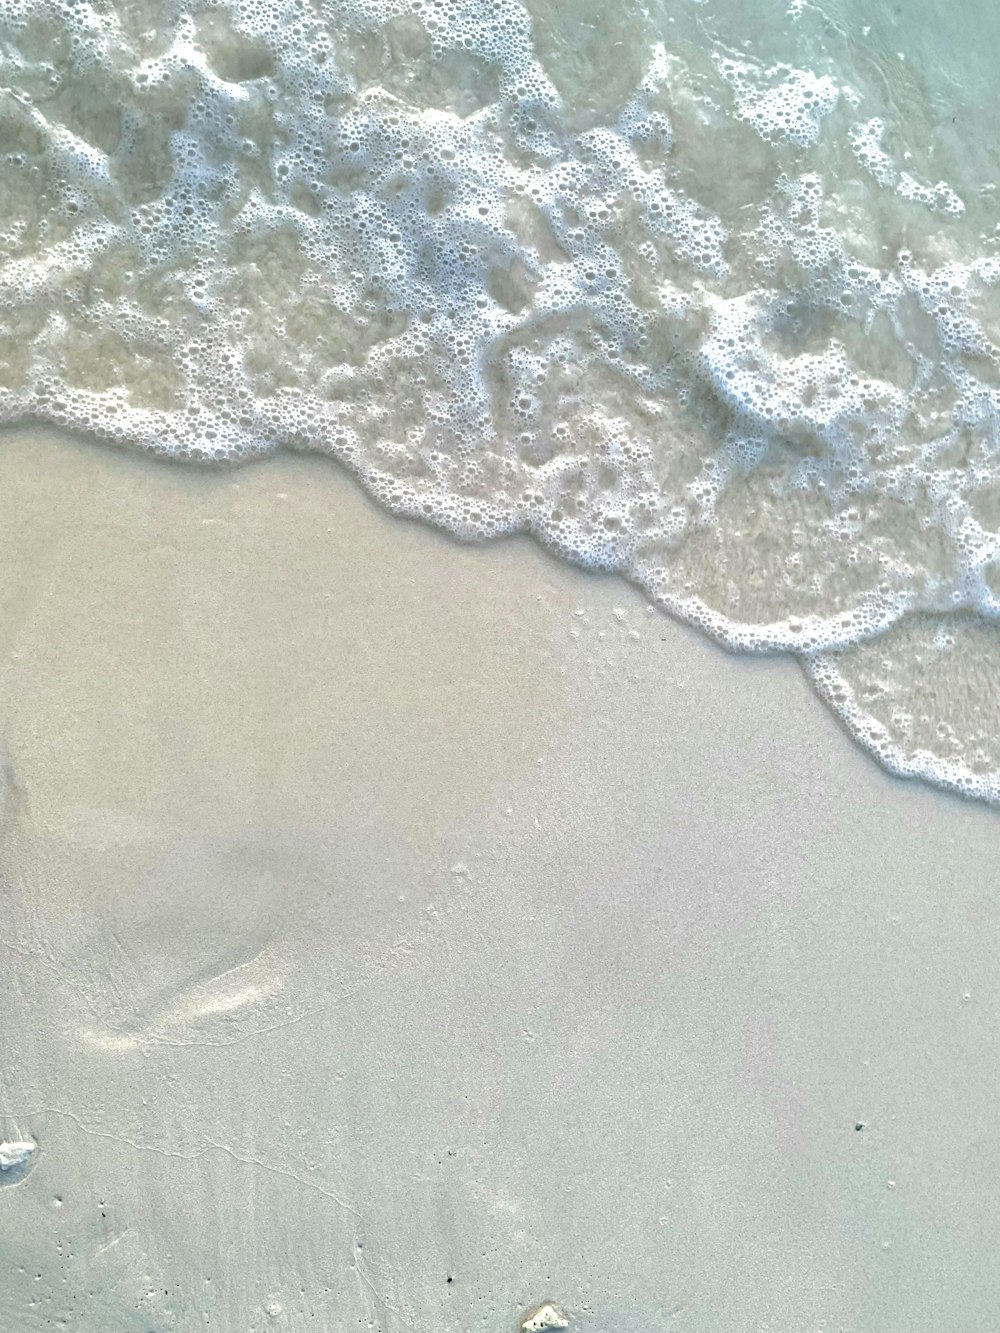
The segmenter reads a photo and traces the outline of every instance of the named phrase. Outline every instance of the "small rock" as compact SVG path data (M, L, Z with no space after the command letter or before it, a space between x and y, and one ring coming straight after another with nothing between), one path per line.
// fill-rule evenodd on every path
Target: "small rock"
M552 1303L544 1303L523 1319L521 1323L522 1333L538 1333L542 1330L554 1328L563 1329L568 1327L569 1321Z
M6 1171L16 1168L25 1164L36 1150L36 1143L29 1141L5 1141L0 1143L0 1171Z

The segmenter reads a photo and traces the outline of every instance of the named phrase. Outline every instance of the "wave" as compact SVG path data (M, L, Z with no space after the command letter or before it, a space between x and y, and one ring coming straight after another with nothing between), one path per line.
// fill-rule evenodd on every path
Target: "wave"
M792 651L850 732L891 770L991 801L1000 800L1000 717L993 701L1000 597L1000 264L994 218L998 167L985 130L976 151L957 155L952 106L918 61L873 56L850 23L832 25L808 5L762 6L751 46L692 6L456 0L68 6L51 0L2 0L0 14L11 86L0 97L0 420L43 420L147 451L202 463L241 461L282 448L328 453L350 468L383 505L475 541L527 530L569 561L622 573L662 608L738 651Z

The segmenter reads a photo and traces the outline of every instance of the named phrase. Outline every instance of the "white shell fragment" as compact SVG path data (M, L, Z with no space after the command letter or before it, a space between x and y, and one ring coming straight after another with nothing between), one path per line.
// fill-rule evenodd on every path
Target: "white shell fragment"
M569 1321L552 1303L544 1303L527 1316L522 1321L521 1325L522 1333L540 1333L540 1330L555 1328L563 1329L568 1327Z
M30 1141L6 1141L0 1143L0 1170L5 1172L25 1164L36 1150L37 1145Z

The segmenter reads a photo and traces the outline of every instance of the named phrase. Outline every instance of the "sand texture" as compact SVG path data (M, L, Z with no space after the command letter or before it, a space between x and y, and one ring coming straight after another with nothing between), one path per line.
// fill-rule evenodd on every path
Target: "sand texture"
M5 767L0 875L0 1329L112 1333L350 1330L512 1333L548 1304L579 1333L994 1333L1000 1308L998 814L888 777L849 742L790 660L737 660L662 616L622 583L559 566L525 538L476 549L380 513L333 464L290 456L228 472L185 470L31 430L5 434L0 447L0 731Z

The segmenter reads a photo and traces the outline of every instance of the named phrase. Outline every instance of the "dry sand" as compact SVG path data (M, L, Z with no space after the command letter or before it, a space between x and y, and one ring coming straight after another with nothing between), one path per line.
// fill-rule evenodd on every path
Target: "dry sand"
M8 762L2 851L0 1136L20 1158L0 1175L0 1328L16 1333L58 1326L85 1333L359 1329L505 1333L548 1300L582 1333L835 1333L994 1333L1000 1314L999 1095L1000 815L888 778L846 740L791 662L736 660L656 613L622 583L561 567L525 539L476 550L383 515L331 464L288 457L229 472L187 471L36 431L6 434L0 449L0 734Z

